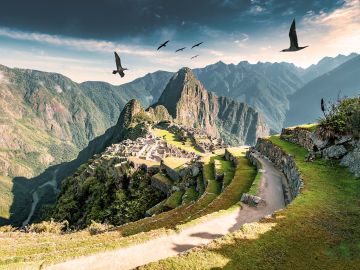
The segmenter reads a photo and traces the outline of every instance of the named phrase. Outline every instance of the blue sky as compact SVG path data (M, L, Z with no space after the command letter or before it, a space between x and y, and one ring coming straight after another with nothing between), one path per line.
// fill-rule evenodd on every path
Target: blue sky
M220 61L236 64L244 59L250 62L265 61L275 62L286 61L304 67L316 62L323 57L360 51L360 0L306 0L302 1L290 0L283 1L277 0L190 0L105 0L101 1L37 0L30 1L20 0L6 0L1 2L0 17L0 63L12 67L30 68L61 73L78 82L89 80L101 80L116 84L120 84L156 70L164 70L175 71L183 66L200 67ZM280 50L289 46L288 30L293 18L297 19L297 29L300 45L310 45L308 49L295 53L279 53ZM123 80L111 74L114 65L113 50L119 51L123 64L130 69ZM158 45L167 39L171 40L168 46L160 51L155 51ZM190 50L191 45L201 41L205 42L201 47ZM184 46L188 47L184 52L174 53L176 49ZM190 60L194 54L200 54L198 58Z

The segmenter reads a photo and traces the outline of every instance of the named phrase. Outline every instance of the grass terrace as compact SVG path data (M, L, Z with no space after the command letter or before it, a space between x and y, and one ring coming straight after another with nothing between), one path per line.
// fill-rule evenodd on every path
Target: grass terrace
M194 152L195 154L202 155L203 153L198 150L194 145L190 138L186 138L188 139L184 142L182 141L181 140L178 135L171 132L167 130L158 128L154 128L153 130L153 134L158 137L163 138L166 142L179 148L185 150L189 152Z
M179 168L185 164L189 161L189 159L183 158L167 157L168 158L164 158L163 161L164 165L174 170Z
M20 269L26 265L30 269L38 269L40 265L45 265L84 255L92 254L97 252L114 249L143 242L149 239L169 233L174 232L181 223L185 225L191 221L204 215L228 208L238 202L242 192L246 192L250 186L255 176L255 170L242 155L238 161L239 166L235 170L233 179L227 188L221 193L221 186L215 183L212 159L221 157L206 157L206 178L209 183L201 197L194 202L197 196L197 192L194 188L186 190L184 194L180 197L181 194L177 194L171 199L174 205L179 204L181 199L183 204L170 211L161 213L157 215L134 222L123 225L112 230L101 234L91 235L86 230L62 235L45 233L39 234L33 234L14 232L4 233L0 233L0 269ZM165 200L161 203L165 204ZM226 171L226 168L221 168Z
M292 269L347 269L351 270L360 269L360 182L345 168L333 161L317 160L313 162L305 162L306 150L298 145L283 141L278 137L274 136L269 138L271 142L293 156L304 180L304 187L298 197L286 208L276 213L274 217L265 219L259 222L248 224L238 231L213 242L206 246L195 249L180 256L173 257L142 267L141 269Z

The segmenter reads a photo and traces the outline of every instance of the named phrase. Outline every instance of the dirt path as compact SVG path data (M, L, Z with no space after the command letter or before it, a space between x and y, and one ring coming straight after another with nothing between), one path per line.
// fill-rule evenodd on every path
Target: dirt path
M56 169L53 173L52 179L48 181L38 187L37 188L32 194L32 204L27 218L23 221L22 226L23 227L27 226L29 223L35 211L37 205L39 201L38 191L44 187L48 185L52 186L53 189L55 194L57 195L59 191L58 188L56 178L57 173L58 169Z
M243 224L256 221L269 214L285 206L282 187L282 181L285 176L281 173L268 161L262 158L259 158L264 170L262 176L259 195L267 201L266 206L259 208L248 207L246 206L242 209L213 219L183 230L177 234L160 237L144 243L112 251L105 252L72 260L59 264L48 267L48 269L58 270L71 269L83 270L94 269L104 269L108 270L115 269L132 269L138 266L176 255L197 246L206 244L215 239L223 236L240 228Z

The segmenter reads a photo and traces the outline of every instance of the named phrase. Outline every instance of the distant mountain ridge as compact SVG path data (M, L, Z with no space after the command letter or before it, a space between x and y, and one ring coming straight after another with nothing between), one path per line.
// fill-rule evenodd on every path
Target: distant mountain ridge
M322 114L320 107L320 101L323 97L327 104L329 102L335 103L338 97L354 97L360 95L360 56L356 56L329 72L311 81L293 95L289 97L290 103L290 109L287 114L287 117L285 122L285 126L292 126L305 123L315 122Z
M305 82L309 82L314 79L338 67L344 63L360 55L356 53L352 53L348 55L343 55L341 54L335 57L325 57L318 62L317 64L314 64L307 68L301 76Z

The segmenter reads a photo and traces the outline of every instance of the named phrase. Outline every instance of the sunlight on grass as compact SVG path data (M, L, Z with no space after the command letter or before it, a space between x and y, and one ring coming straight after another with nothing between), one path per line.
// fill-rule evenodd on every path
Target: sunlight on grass
M313 162L305 162L306 150L300 146L279 140L279 137L274 136L268 139L293 156L304 180L304 187L298 197L286 208L275 213L272 219L259 221L258 226L265 226L263 232L254 237L249 237L247 233L253 233L256 228L248 227L226 236L219 240L214 241L209 245L191 251L183 255L170 258L141 267L141 269L216 269L220 266L225 269L354 269L360 269L360 228L359 224L360 216L360 181L353 176L346 168L339 166L338 162L321 160L317 160Z
M167 142L170 144L175 146L181 149L185 150L189 152L193 152L199 155L203 155L203 153L201 152L194 146L192 142L189 138L184 142L183 142L174 134L164 129L155 128L151 131L153 132L155 136L162 138Z

